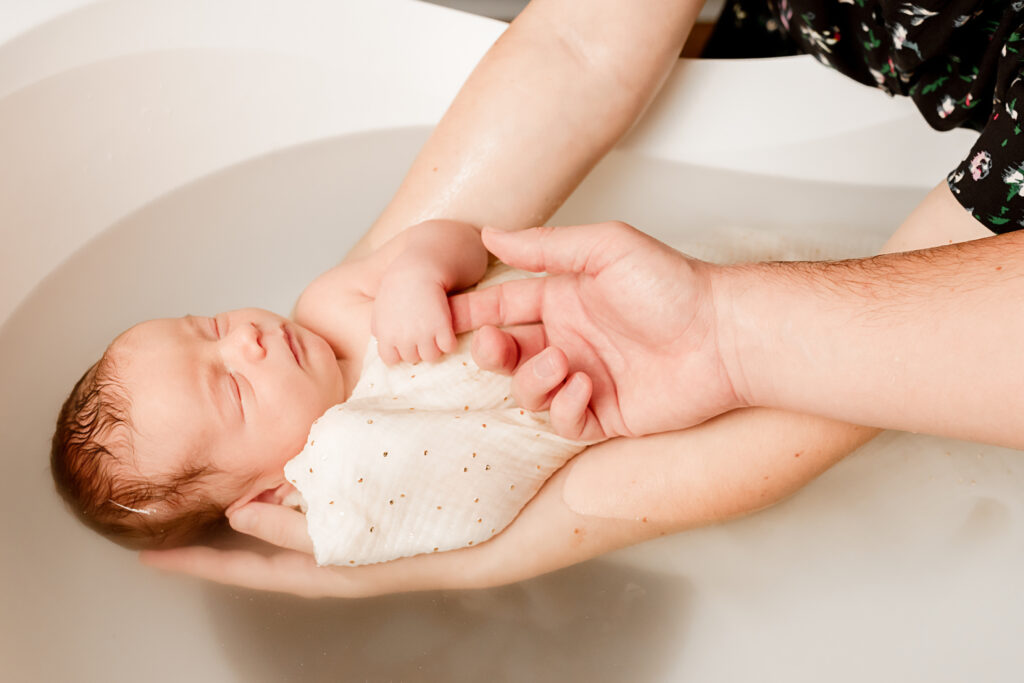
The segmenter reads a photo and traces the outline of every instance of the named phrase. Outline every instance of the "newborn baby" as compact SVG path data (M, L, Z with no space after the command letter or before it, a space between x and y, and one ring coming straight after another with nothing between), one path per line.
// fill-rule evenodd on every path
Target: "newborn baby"
M469 335L461 335L456 351L433 363L386 365L378 355L376 342L371 340L359 382L346 402L330 409L314 423L304 450L284 467L287 479L301 493L285 500L304 509L318 564L358 565L422 553L450 550L481 543L502 530L554 472L586 445L554 435L545 416L519 409L511 397L511 378L478 369L471 357ZM479 286L494 284L516 273L499 265Z
M119 336L76 385L60 412L50 460L57 488L81 520L115 541L133 548L167 547L191 542L222 520L225 513L254 500L306 504L318 562L359 564L478 543L501 530L554 470L584 446L550 434L544 419L510 406L507 378L476 370L464 349L436 365L413 365L421 360L432 361L457 349L446 293L472 285L483 276L488 259L475 228L451 221L432 221L409 228L365 258L348 260L319 277L299 298L292 321L258 309L242 309L210 318L190 317L142 322ZM464 426L472 419L494 448L473 450ZM285 479L284 464L303 451L287 469L303 496ZM528 448L511 440L512 431L533 440ZM395 386L395 378L409 374L407 387ZM492 411L479 421L473 410ZM368 373L357 386L366 357ZM410 418L418 410L436 416ZM370 346L371 329L378 342Z

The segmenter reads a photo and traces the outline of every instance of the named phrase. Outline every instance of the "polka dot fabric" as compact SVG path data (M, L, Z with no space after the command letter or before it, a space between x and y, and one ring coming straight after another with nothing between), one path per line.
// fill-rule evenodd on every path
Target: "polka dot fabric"
M435 363L385 365L378 356L375 341L371 341L359 382L348 402L332 407L312 425L305 449L285 466L286 477L301 493L317 564L354 566L478 545L504 529L554 472L588 444L564 439L553 433L546 413L532 413L517 406L511 396L511 378L478 369L469 354L470 335L461 335L458 350ZM490 277L481 286L512 277L510 270L503 275Z

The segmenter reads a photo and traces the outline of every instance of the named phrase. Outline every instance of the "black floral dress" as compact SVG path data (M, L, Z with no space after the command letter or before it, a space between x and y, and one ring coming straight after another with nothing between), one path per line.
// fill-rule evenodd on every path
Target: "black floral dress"
M914 2L887 0L733 0L726 7L705 52L705 56L759 56L805 52L859 82L880 88L891 95L910 96L930 126L942 131L964 126L981 132L975 146L947 178L950 189L975 218L997 233L1024 228L1024 25L1024 0L921 0Z

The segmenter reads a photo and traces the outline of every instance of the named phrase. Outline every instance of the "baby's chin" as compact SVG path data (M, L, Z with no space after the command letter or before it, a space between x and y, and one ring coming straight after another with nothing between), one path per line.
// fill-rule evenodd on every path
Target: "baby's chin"
M325 378L333 381L332 398L331 405L343 402L348 398L349 383L346 378L344 370L345 363L339 360L333 348L326 338L305 326L292 322L292 327L299 332L310 361L315 364L318 373L322 372Z

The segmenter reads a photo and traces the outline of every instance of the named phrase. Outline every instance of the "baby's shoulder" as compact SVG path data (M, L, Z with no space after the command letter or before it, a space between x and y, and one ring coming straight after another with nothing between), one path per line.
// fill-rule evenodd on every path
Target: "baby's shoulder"
M355 350L362 354L369 337L370 316L372 311L372 298L360 281L360 269L357 264L343 262L319 276L302 292L292 312L292 317L295 322L325 338L340 357L351 354Z

